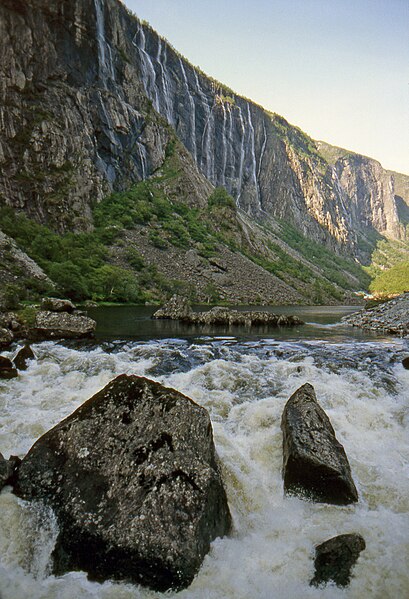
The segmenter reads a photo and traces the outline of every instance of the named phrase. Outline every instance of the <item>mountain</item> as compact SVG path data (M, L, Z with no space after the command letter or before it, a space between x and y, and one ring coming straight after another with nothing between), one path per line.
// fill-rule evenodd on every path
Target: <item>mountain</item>
M69 233L95 235L108 249L97 268L107 264L132 273L142 288L150 267L163 278L148 299L154 299L185 283L196 299L279 303L343 301L345 291L361 288L370 281L356 263L368 264L376 242L385 238L406 242L407 206L405 183L409 178L385 171L378 162L313 140L280 117L247 100L195 68L151 28L136 17L119 0L0 0L0 118L2 124L0 142L0 206L4 206L0 226L58 283L62 268L51 267L68 261L39 247L46 229L30 230L22 215L47 228L49 238L58 233L67 247ZM234 206L209 204L214 188L223 187L234 199ZM131 266L125 248L133 248L141 257L140 270ZM107 232L100 232L109 223L123 232L107 241ZM19 221L19 231L10 223L10 209ZM162 212L149 198L168 205ZM129 213L125 219L118 216L119 206ZM395 179L403 195L394 192ZM166 292L164 280L174 280ZM141 201L145 203L145 216L141 217ZM205 223L201 240L197 228ZM33 248L33 235L39 239Z

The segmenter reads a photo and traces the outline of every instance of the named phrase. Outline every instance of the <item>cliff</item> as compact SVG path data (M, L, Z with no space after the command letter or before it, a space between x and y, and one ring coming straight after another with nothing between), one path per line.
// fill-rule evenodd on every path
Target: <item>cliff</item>
M223 186L233 197L237 206L239 235L250 240L250 251L275 259L279 250L294 256L302 265L303 256L281 236L284 223L314 242L326 246L329 250L367 262L376 240L383 236L399 239L404 236L405 211L394 193L394 177L373 160L349 153L333 156L340 150L313 140L279 116L270 113L202 73L181 56L163 38L127 10L119 0L0 0L0 204L22 213L60 233L94 230L94 208L113 191L122 191L160 171L176 134L186 149L178 148L180 158L177 190L189 206L204 208L213 186ZM278 245L275 254L266 249L266 242ZM313 272L315 258L311 257Z

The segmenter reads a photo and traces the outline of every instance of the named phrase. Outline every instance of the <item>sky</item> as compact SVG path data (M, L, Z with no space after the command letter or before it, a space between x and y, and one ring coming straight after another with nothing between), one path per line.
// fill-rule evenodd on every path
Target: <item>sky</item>
M125 4L141 18L146 20L193 64L242 95L283 116L291 123L298 126L312 137L378 159L385 168L409 174L409 0L205 0L125 0Z

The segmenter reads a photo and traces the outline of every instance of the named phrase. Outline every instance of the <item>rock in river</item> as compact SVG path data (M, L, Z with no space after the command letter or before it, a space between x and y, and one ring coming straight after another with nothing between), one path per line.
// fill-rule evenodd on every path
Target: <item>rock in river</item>
M347 586L350 582L351 570L359 556L360 552L364 550L366 546L365 541L361 535L353 533L338 536L330 539L316 547L315 566L315 575L310 584L316 586L330 582L335 582L338 586L343 587Z
M0 356L0 379L9 379L14 378L18 376L18 373L16 369L15 369L11 360L3 356Z
M35 314L35 322L28 332L28 336L32 339L39 340L47 339L82 338L93 337L96 326L96 322L90 318L85 316L63 312L40 311Z
M289 399L284 409L281 426L283 431L283 468L284 488L287 493L303 495L316 501L342 505L358 501L358 494L352 478L349 463L343 447L336 438L334 430L328 417L317 401L314 388L308 383L298 389Z
M231 518L217 462L210 419L207 411L182 394L142 377L121 375L37 441L21 464L15 493L26 499L38 499L53 507L59 523L60 533L54 553L55 573L78 569L85 570L94 580L119 579L140 583L156 590L181 589L190 584L213 540L230 532Z
M15 366L19 371L28 369L28 361L36 358L30 346L26 344L19 350L17 354L13 360Z

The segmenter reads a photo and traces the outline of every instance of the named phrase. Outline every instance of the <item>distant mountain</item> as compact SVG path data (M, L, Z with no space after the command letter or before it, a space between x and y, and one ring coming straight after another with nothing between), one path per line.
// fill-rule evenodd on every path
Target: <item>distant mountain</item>
M343 302L345 293L366 286L370 280L357 263L368 264L377 242L385 237L405 243L408 219L408 177L385 171L377 161L314 141L280 116L270 113L193 67L149 26L138 19L118 0L0 0L0 136L0 205L48 227L49 235L88 232L107 248L101 263L130 272L149 299L158 299L185 284L194 299L248 302ZM18 234L3 207L0 229L12 236L55 282L61 279L61 268L51 267L64 261L56 251L44 256L39 229L35 246L26 222ZM210 199L214 188L223 187L234 199L233 206L216 206ZM144 258L138 271L127 258L126 248L132 248ZM154 267L161 276L148 283L146 269ZM108 223L117 229L116 237L100 233ZM141 199L144 193L152 194L145 199L145 217L140 216ZM162 213L148 197L167 203ZM206 233L193 232L205 222ZM97 295L90 287L82 295ZM106 216L106 222L98 221L98 214ZM132 196L139 210L132 210ZM184 242L177 241L177 228Z

